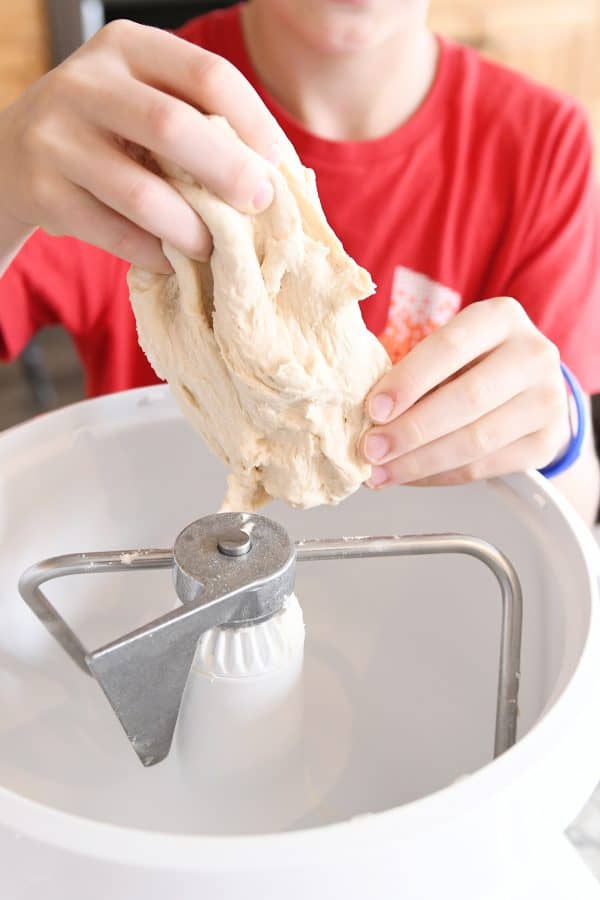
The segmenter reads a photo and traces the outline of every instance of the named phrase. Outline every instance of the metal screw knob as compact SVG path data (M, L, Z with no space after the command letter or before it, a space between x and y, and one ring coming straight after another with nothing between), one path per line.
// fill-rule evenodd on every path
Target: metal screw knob
M252 544L250 535L240 529L231 529L221 535L217 541L217 546L220 553L230 557L237 557L245 555L250 551Z

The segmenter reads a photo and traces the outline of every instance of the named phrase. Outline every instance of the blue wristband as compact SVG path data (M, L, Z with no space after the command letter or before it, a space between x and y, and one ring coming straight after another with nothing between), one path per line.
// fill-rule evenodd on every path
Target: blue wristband
M538 471L547 478L551 478L565 471L573 465L580 456L587 428L587 419L582 388L576 378L564 363L561 364L562 373L574 399L577 416L577 429L571 436L571 440L563 456Z

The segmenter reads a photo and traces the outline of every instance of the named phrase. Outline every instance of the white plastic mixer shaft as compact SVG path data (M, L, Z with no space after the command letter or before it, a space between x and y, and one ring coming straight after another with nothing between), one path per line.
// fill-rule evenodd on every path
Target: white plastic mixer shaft
M304 641L304 624L299 601L292 595L278 613L261 623L241 628L214 628L204 634L199 642L183 698L170 761L177 779L183 781L189 803L187 818L192 830L216 833L261 832L277 829L302 815L306 808L306 792L304 786L302 742L303 706L302 674Z

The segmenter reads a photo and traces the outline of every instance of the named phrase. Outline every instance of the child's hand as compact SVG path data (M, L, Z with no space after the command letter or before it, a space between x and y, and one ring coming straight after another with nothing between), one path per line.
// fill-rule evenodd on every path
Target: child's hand
M515 299L499 298L468 305L453 321L422 341L379 382L368 398L367 410L376 424L363 438L363 452L374 466L369 486L376 487L389 483L428 485L456 484L546 465L562 451L569 441L568 401L556 347L537 330Z
M166 182L133 160L124 147L136 144L175 162L242 212L267 208L273 196L264 157L276 162L277 148L285 139L275 121L244 77L228 61L167 33L126 21L109 24L71 57L27 90L12 106L0 113L0 234L22 232L25 236L38 225L51 233L74 235L152 271L170 271L158 239L165 239L191 257L208 258L211 243L207 229L181 196ZM241 150L201 113L223 114L252 150Z

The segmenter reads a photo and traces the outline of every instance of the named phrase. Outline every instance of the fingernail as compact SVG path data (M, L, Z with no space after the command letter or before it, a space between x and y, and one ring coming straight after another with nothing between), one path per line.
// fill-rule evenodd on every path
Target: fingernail
M373 461L381 460L389 451L390 447L390 441L385 435L379 434L368 436L365 442L365 454L368 460Z
M372 398L369 404L369 410L372 420L379 422L386 422L392 412L394 405L392 398L386 394L379 394Z
M371 475L367 483L373 487L378 487L384 484L389 480L387 472L384 467L376 466L372 468Z
M276 166L278 166L282 159L282 149L279 144L275 143L268 150L266 154L266 158L272 163Z
M274 191L272 183L267 178L260 181L252 200L252 205L255 212L262 212L269 206L273 199L274 195Z

